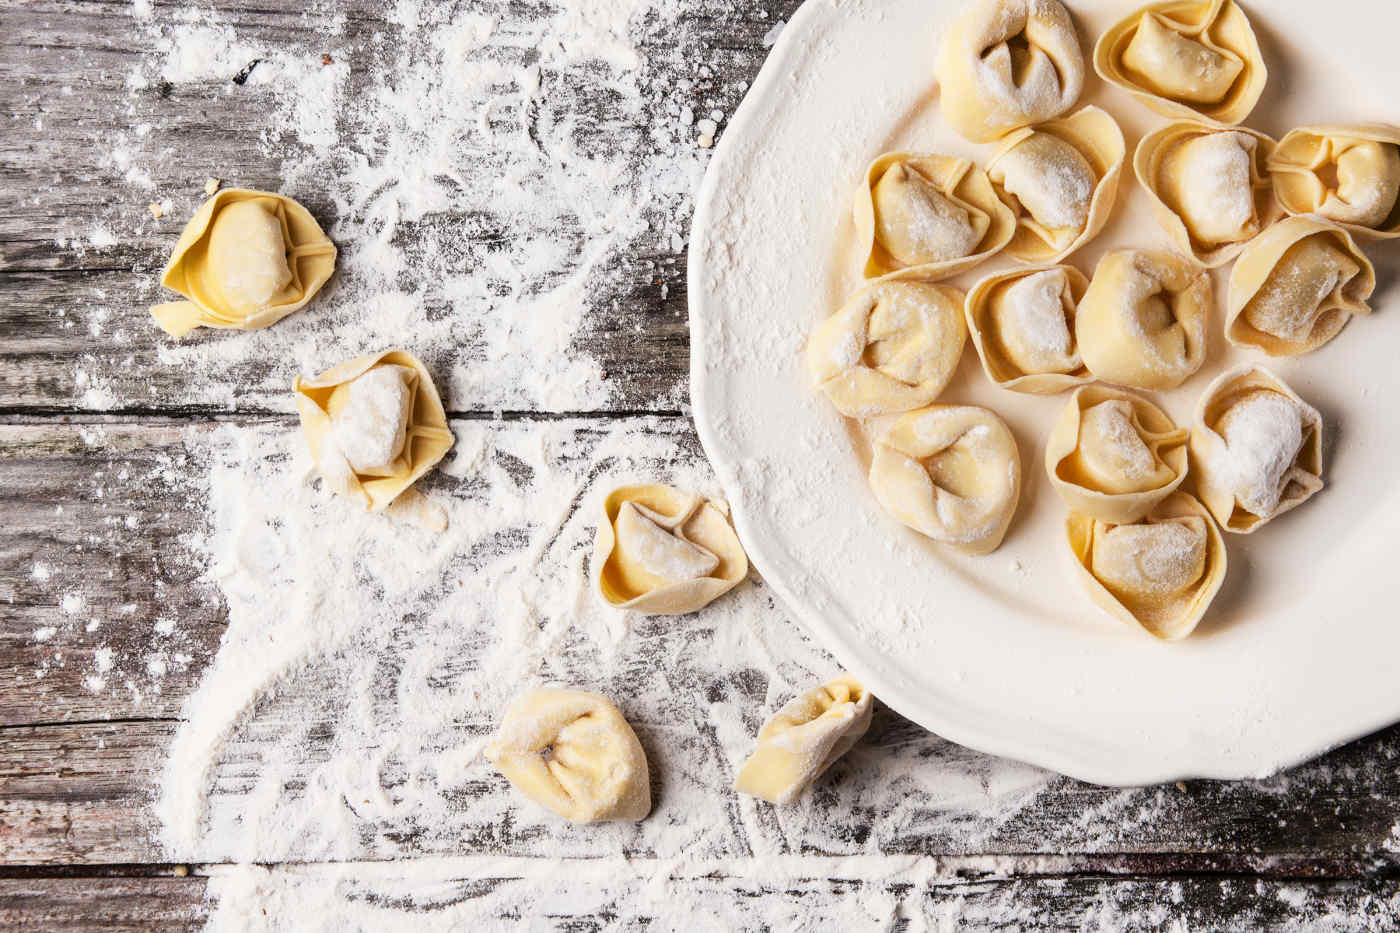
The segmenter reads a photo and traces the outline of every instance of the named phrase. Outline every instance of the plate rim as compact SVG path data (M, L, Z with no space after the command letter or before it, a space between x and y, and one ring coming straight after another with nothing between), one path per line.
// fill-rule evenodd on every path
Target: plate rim
M782 562L767 550L767 536L757 533L743 497L732 494L737 481L717 424L719 413L712 410L711 399L720 392L709 390L707 293L704 287L711 217L735 145L726 146L721 138L697 191L687 244L687 300L690 343L690 394L692 419L705 454L730 499L732 518L751 562L788 610L838 662L866 685L877 698L903 716L943 738L971 749L1033 765L1102 786L1131 787L1194 779L1235 780L1262 779L1284 771L1400 721L1400 707L1351 721L1328 736L1301 744L1251 769L1245 763L1223 764L1214 756L1197 756L1167 763L1133 761L1132 756L1037 741L1012 729L979 727L971 710L959 715L955 706L945 711L925 702L897 682L878 676L852 632L833 624L795 593L781 573L769 573ZM829 10L823 0L805 0L788 21L726 128L725 136L743 137L750 133L759 104L802 48L802 40ZM1005 710L988 712L1002 725L1011 721Z

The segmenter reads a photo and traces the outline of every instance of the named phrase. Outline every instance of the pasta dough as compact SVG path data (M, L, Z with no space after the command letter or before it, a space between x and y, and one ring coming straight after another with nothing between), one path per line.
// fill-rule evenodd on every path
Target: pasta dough
M1094 67L1103 79L1132 93L1153 110L1169 117L1203 118L1220 124L1237 124L1247 117L1258 101L1267 82L1267 70L1252 27L1235 0L1170 0L1145 7L1105 32L1094 47Z
M936 405L904 414L881 429L874 439L870 481L878 502L895 520L932 539L972 554L987 554L998 547L1011 521L1021 490L1020 461L1014 437L1002 420L989 410L968 406Z
M495 739L486 747L485 755L521 793L574 823L643 820L651 810L649 775L645 754L632 728L612 702L601 696L573 689L541 688L519 695L509 706Z
M1272 356L1293 356L1315 350L1334 338L1354 315L1370 314L1368 300L1375 288L1375 271L1345 229L1311 217L1287 217L1264 232L1240 254L1230 276L1226 336L1232 344L1257 348Z
M1001 141L988 164L988 177L1001 198L1018 210L1017 231L1005 249L1014 258L1025 262L1052 263L1060 261L1099 234L1111 214L1126 148L1122 132L1110 115L1091 105L1066 118L1015 131Z
M153 305L151 312L162 329L178 338L199 326L245 330L265 328L307 304L334 271L336 249L311 214L295 200L282 195L242 189L223 189L203 204L183 230L161 279L162 285L185 296L188 300Z
M1234 258L1254 236L1281 216L1266 165L1275 145L1268 137L1246 128L1225 129L1192 122L1177 122L1142 139L1134 158L1135 174L1149 194L1155 218L1181 251L1188 253L1207 268L1216 268Z
M298 377L293 385L302 429L312 458L325 482L335 493L358 499L373 513L387 508L444 457L455 441L430 373L416 357L404 351L390 351L345 362L309 380Z
M794 699L778 711L759 731L756 747L740 770L734 784L735 790L781 805L791 803L867 732L873 712L872 697L853 676L843 675Z
M1174 388L1199 369L1205 358L1206 325L1214 296L1208 273L1192 262L1176 254L1129 249L1110 252L1101 259L1076 314L1076 335L1084 362L1092 374L1101 380L1147 389Z
M1397 197L1400 193L1400 127L1379 124L1351 126L1326 126L1299 128L1287 134L1267 162L1278 199L1289 214L1315 214L1339 224L1354 235L1378 238L1400 237L1400 212L1397 208Z
M952 287L916 282L886 281L867 285L843 307L817 327L807 344L807 364L814 381L844 416L858 418L913 409L931 403L947 385L962 354L966 333L962 310L963 294Z
M986 375L999 386L1016 391L1035 394L1052 394L1093 380L1080 356L1074 333L1075 309L1088 287L1088 278L1071 265L1033 267L996 274L983 279L969 292L965 308L968 328Z
M1138 520L1179 487L1188 470L1187 444L1190 432L1177 427L1161 409L1137 395L1103 386L1087 386L1076 390L1054 425L1046 444L1045 465L1052 485L1071 509L1098 520L1123 524Z
M1188 636L1195 628L1222 585L1228 564L1222 537L1204 507L1194 497L1175 491L1138 522L1120 523L1099 520L1080 513L1071 513L1066 524L1067 536L1083 586L1097 605L1121 620L1165 641L1174 641Z
M888 278L936 281L958 274L997 254L1011 239L1017 227L1014 212L998 197L986 175L968 160L944 156L895 152L883 154L872 162L858 191L854 209L856 238L866 256L865 278Z
M1057 0L975 0L950 27L942 40L936 70L941 89L941 106L948 121L961 135L975 142L990 142L1019 127L1044 122L1065 113L1077 101L1083 86L1085 67L1075 28L1067 9Z
M1250 366L1224 373L1208 387L1198 405L1191 437L1191 452L1199 496L1225 530L1250 534L1273 518L1301 504L1322 488L1322 422L1320 414L1275 375L1262 367Z
M604 500L602 521L598 525L592 562L593 571L600 593L611 606L659 615L674 615L696 611L731 589L748 574L747 557L727 517L727 506L665 485L623 486L612 491Z

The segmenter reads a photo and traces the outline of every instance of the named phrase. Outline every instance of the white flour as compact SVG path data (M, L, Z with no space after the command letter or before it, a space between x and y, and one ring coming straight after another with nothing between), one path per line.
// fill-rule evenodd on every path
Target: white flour
M205 333L162 343L158 362L189 376L186 403L291 411L290 396L231 378L249 365L272 366L274 385L368 352L398 345L422 356L439 375L444 400L452 410L588 410L607 406L611 392L599 363L575 347L597 323L589 318L641 288L681 281L673 258L684 248L691 198L709 156L692 126L698 108L711 144L744 88L717 81L701 60L705 39L683 21L680 0L582 0L525 13L503 1L459 5L400 0L388 6L389 29L371 34L341 13L308 10L294 29L251 30L197 8L133 11L150 52L127 77L133 113L141 113L162 81L181 94L211 92L210 119L218 119L221 97L246 121L250 97L266 108L265 124L252 133L237 129L225 164L192 166L193 175L220 177L226 187L258 184L237 154L254 139L264 162L280 162L281 191L308 203L341 249L336 277L306 311L258 333ZM108 142L102 166L132 187L130 218L116 205L110 223L61 242L71 249L99 249L119 244L131 226L174 234L204 197L202 190L154 191L148 166L169 158L178 127L138 122ZM97 362L84 360L74 373L85 405L100 408L150 403L119 387ZM144 316L125 313L115 322L93 319L111 304L94 295L66 312L120 343L129 328L153 326ZM171 194L172 210L156 222L143 205ZM137 302L171 298L153 285ZM658 409L679 408L682 398L656 398ZM500 379L499 371L529 372L527 380Z
M215 460L207 491L214 513L209 564L229 605L229 627L217 657L185 708L156 805L172 860L253 862L384 859L477 853L544 860L527 872L543 881L455 909L486 917L505 905L555 905L658 885L669 871L697 879L713 867L761 876L772 858L800 850L863 857L864 871L899 872L910 859L880 854L882 843L926 834L946 840L950 851L977 851L1056 779L1038 769L965 751L911 727L863 740L798 804L778 811L727 789L763 721L790 696L834 675L837 667L791 621L757 580L742 585L700 614L676 618L626 616L605 606L588 584L586 563L602 498L614 485L646 477L715 494L713 479L689 449L688 430L671 419L611 426L569 420L539 423L455 421L458 444L426 491L449 511L449 530L439 538L364 512L301 481L305 461L294 429L222 427L211 440ZM639 733L653 772L656 807L642 823L573 827L516 795L480 754L509 699L529 685L574 685L613 697ZM278 914L304 896L324 900L325 928L393 929L414 921L386 912L370 893L406 908L447 894L453 882L418 873L415 860L386 875L371 867L220 875L213 928L246 929L253 914L270 929L299 928L300 913ZM624 874L564 867L555 860L620 854L633 866ZM716 900L723 884L696 881L695 899ZM462 862L472 873L496 870L490 859ZM368 901L329 880L342 872ZM831 905L826 898L812 903L813 917ZM892 903L877 885L869 896Z

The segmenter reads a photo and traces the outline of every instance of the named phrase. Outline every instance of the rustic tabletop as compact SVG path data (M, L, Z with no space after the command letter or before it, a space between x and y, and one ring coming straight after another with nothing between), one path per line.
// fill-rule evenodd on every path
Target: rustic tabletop
M590 0L570 5L500 0L447 3L329 0L311 4L10 0L1 4L0 283L0 928L60 930L230 929L327 924L398 929L386 917L419 916L422 929L525 921L549 929L700 925L797 927L826 915L913 929L1395 929L1400 923L1400 727L1388 729L1272 779L1119 789L1097 787L955 747L881 707L867 737L800 806L781 812L729 792L735 760L769 710L835 667L754 577L711 614L623 623L599 613L582 578L596 494L623 478L650 474L712 484L687 414L686 224L698 174L796 0ZM268 634L283 590L240 586L257 554L227 570L229 541L288 567L326 571L296 548L344 522L368 549L416 548L412 530L396 543L311 490L278 496L297 443L290 379L392 343L411 347L437 375L459 445L425 490L450 506L454 524L413 594L398 575L331 585L334 606L380 605L395 616L311 651L272 637L245 652L246 669L214 661L226 631ZM337 281L319 303L261 335L201 332L176 345L150 322L158 272L209 180L290 193L312 209L342 249ZM520 682L553 679L606 691L633 717L651 759L658 808L639 830L558 830L479 759L479 744ZM195 775L194 810L171 803L167 759L182 734ZM603 867L555 898L535 866L559 876L562 858ZM373 757L374 802L349 799L349 762ZM214 681L242 689L223 726L209 724ZM431 894L396 876L375 889L375 865L416 865ZM237 530L252 515L271 530L264 539ZM193 811L198 828L165 825Z

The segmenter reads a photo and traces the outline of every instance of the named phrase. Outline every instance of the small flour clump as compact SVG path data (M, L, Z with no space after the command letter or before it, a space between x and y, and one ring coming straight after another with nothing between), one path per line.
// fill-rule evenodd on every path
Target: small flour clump
M1206 529L1199 519L1191 523L1175 521L1121 525L1108 529L1095 544L1092 567L1094 575L1120 598L1159 598L1181 592L1201 577L1205 569Z
M1179 212L1188 218L1194 233L1208 244L1236 240L1255 218L1254 190L1252 184L1252 164L1257 141L1253 136L1239 132L1221 132L1203 135L1184 143L1174 158L1186 174L1178 187Z
M999 158L994 166L1004 188L1018 199L1025 210L1039 223L1049 228L1077 231L1086 226L1095 183L1095 173L1086 158L1073 145L1049 133L1039 132L1032 135Z
M392 473L392 464L402 451L412 404L410 385L414 372L406 367L395 365L383 365L375 367L340 387L332 394L329 408L332 424L330 437L355 472L366 475L388 475Z
M1157 466L1156 457L1132 422L1130 404L1121 400L1110 400L1091 406L1083 412L1080 430L1082 443L1085 438L1093 442L1086 445L1105 461L1105 465L1110 472L1121 474L1130 479L1145 477L1153 473Z
M678 581L698 579L713 572L719 564L719 558L709 551L679 537L659 524L663 517L649 509L631 502L624 502L617 517L617 533L619 545L648 573L664 581Z
M1064 271L1051 269L1025 276L1008 287L1001 302L997 304L997 322L1003 348L1009 358L1021 371L1029 373L1064 372L1077 368L1080 364L1079 355L1075 352L1064 297L1067 286Z
M1227 478L1241 507L1258 516L1270 516L1277 507L1287 487L1290 473L1304 444L1304 412L1298 404L1280 393L1267 390L1256 390L1235 403L1220 417L1216 430L1225 441L1222 460L1214 466L1219 475Z

